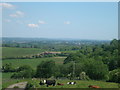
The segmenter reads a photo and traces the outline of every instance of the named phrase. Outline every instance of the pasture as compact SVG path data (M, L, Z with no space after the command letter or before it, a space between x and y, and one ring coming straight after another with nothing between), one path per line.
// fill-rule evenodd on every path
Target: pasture
M70 80L57 80L57 84L58 82L63 84L65 85L61 86L57 85L53 87L53 86L48 87L51 88L88 88L89 85L93 85L100 86L100 88L118 88L118 84L117 83L113 83L101 81L93 81L95 80L88 81L76 80L72 80L71 81L75 81L76 83L76 85L67 85L67 81L68 83ZM40 86L40 88L49 88L45 86L47 85L42 85L44 86ZM40 82L38 81L37 81L38 83Z
M36 48L38 49L34 48L23 48L9 47L2 47L2 58L7 58L16 57L20 56L18 57L23 56L37 54L45 51L40 49Z
M59 83L58 82L63 84L65 85L59 86L61 85L52 86L52 85L48 87L45 86L47 85L39 85L40 80L39 79L32 81L32 79L17 79L19 80L11 79L7 80L10 82L5 82L7 83L3 84L4 89L5 88L11 85L12 84L14 84L20 82L26 81L34 83L33 86L34 84L35 88L90 88L87 86L91 85L95 85L100 87L101 88L118 88L118 84L116 83L107 82L101 81L92 81L94 80L89 81L75 80L56 80L57 82L55 83ZM76 85L67 85L67 81L68 83L70 81L76 81Z
M36 69L37 65L41 63L42 61L51 60L55 61L56 64L62 64L65 58L61 58L57 57L59 58L55 57L57 58L53 57L49 57L51 58L42 58L28 59L9 59L11 60L7 59L2 61L2 63L3 65L7 63L11 63L12 64L14 68L16 68L23 65L28 65L32 67L34 69Z

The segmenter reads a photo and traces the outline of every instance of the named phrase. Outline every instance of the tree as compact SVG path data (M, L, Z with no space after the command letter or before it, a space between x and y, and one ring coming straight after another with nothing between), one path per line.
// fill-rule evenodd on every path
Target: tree
M16 70L18 71L14 73L11 77L12 78L30 78L34 77L35 73L35 72L30 66L26 65L20 67Z
M119 69L115 69L109 72L109 81L113 82L120 83L120 67Z
M84 70L86 73L90 78L90 79L99 80L107 79L108 69L107 65L103 64L103 62L101 61L97 61L93 59L89 59L85 61L84 64Z
M37 67L36 77L43 78L48 78L52 76L54 72L54 70L53 70L55 66L55 62L51 60L47 61L42 61Z

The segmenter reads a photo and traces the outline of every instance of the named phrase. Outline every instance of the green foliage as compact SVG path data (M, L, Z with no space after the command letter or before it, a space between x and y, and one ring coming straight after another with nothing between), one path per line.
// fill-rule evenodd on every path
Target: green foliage
M93 59L89 59L85 62L84 63L84 70L88 76L92 79L97 80L104 80L105 79L106 80L107 79L108 69L107 65L103 64L103 62L101 61L97 61Z
M35 73L35 72L30 66L24 65L26 66L22 66L18 68L17 72L16 72L10 77L13 78L30 78L34 77Z
M40 86L38 82L35 80L31 80L30 82L29 80L26 86L25 90L29 90L34 88L38 88Z
M116 69L109 72L109 81L113 82L120 83L120 68L118 69Z
M47 78L51 77L54 71L55 66L55 62L52 60L48 60L50 61L44 61L42 62L37 66L36 77L43 78Z
M6 63L6 64L2 66L3 73L4 72L14 72L15 70L12 66L12 64L10 63Z
M107 76L108 70L112 70L116 69L120 67L120 58L119 54L120 56L118 45L120 46L120 40L117 40L115 39L111 41L110 44L97 45L89 46L91 45L85 46L81 46L81 48L78 52L70 54L64 61L64 64L71 63L73 61L77 63L76 66L77 71L75 71L76 75L77 77L79 72L80 73L82 73L80 72L85 71L90 78L93 79L97 80L106 79L107 81ZM78 63L82 65L77 65Z
M85 72L81 72L79 78L81 80L90 80L90 79L86 74Z

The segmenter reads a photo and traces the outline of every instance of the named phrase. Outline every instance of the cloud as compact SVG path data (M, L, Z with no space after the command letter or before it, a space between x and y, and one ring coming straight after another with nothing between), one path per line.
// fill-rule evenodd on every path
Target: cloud
M28 24L28 27L33 28L38 28L39 27L38 24Z
M71 24L71 22L69 21L65 21L64 24Z
M41 24L46 24L46 22L44 21L39 20L38 23Z
M14 18L20 17L24 17L24 13L20 11L17 11L13 14L8 15L11 17L16 17Z
M15 7L15 6L9 3L0 3L0 7L1 6L4 8L10 9Z

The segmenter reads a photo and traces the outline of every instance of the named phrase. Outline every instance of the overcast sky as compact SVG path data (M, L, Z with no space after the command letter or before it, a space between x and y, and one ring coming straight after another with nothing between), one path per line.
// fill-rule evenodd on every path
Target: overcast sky
M118 38L118 7L117 2L75 2L77 3L69 2L55 2L57 3L51 2L44 2L46 3L40 2L34 2L36 3L30 2L19 2L15 3L4 3L0 4L1 7L2 5L3 11L3 19L2 23L3 25L2 36L5 37L30 37L49 38L64 38L83 39L91 39L106 40L110 40L116 38Z

